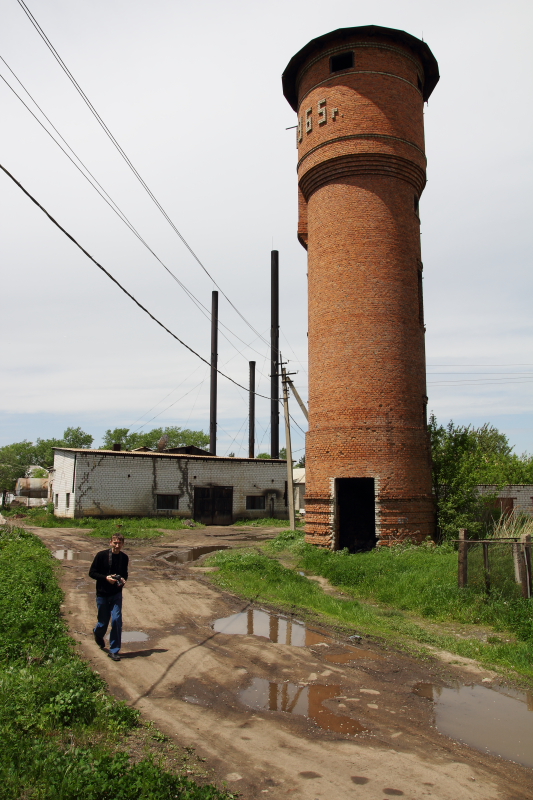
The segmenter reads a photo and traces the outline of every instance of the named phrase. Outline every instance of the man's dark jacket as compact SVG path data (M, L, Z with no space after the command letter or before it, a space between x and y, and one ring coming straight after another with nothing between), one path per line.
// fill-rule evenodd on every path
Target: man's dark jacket
M117 574L126 580L128 579L128 566L129 558L125 553L121 552L114 555L110 549L106 549L97 553L93 561L89 572L89 576L96 581L96 592L97 596L109 597L122 590L122 586L107 581L107 576ZM111 552L111 564L109 557Z

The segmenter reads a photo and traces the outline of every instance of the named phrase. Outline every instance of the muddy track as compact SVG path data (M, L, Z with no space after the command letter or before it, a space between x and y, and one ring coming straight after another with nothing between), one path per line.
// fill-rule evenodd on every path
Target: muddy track
M264 797L304 800L344 800L351 797L379 800L392 797L485 800L532 800L533 771L471 748L440 734L434 726L433 705L421 686L447 686L453 679L472 683L472 673L438 660L423 662L364 641L348 641L325 629L307 628L298 619L271 614L211 585L200 562L170 563L162 556L190 547L245 546L255 539L271 538L277 531L218 528L175 532L156 542L127 541L125 551L130 555L130 577L124 598L124 630L132 634L123 646L121 663L114 663L93 643L92 632L95 617L94 584L88 577L89 558L104 545L75 529L33 529L52 551L63 551L61 579L65 595L65 616L82 654L107 681L113 693L137 708L181 746L193 746L222 781L246 800ZM492 682L494 674L479 669L475 683Z

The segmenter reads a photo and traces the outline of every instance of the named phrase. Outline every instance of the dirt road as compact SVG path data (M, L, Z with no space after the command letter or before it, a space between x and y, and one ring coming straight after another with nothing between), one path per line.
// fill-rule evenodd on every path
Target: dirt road
M246 800L264 797L303 800L382 800L393 797L442 800L532 800L533 771L467 747L438 733L433 724L432 703L424 697L423 685L441 685L466 676L461 666L419 661L362 641L349 641L282 615L270 614L212 586L200 561L172 564L163 558L193 546L247 546L251 539L274 535L259 529L219 528L175 532L156 543L126 542L125 551L130 555L130 576L124 600L125 639L138 639L124 644L121 663L114 663L95 645L91 634L95 619L94 583L87 575L90 557L104 545L74 529L33 529L53 552L62 557L66 617L83 654L107 681L112 691L135 707L182 746L193 746L215 771L219 782L225 781ZM479 670L475 683L490 682L495 676Z

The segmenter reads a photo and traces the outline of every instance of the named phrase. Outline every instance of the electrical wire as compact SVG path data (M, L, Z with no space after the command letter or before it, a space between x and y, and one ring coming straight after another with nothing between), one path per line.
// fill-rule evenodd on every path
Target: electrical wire
M23 0L17 1L35 29L46 45L61 68L65 73L96 120L118 152L166 220L198 264L234 310L245 323L258 337L263 338L254 327L241 313L220 287L198 256L180 232L172 220L133 164L119 143L101 117L70 71L26 4ZM267 340L263 339L265 344L269 344Z
M175 281L207 319L211 319L211 312L188 288L162 260L149 245L126 215L103 187L90 170L65 139L3 57L0 54L0 59L11 73L31 100L83 169L78 165L64 148L20 96L2 74L0 77L6 85L54 142L67 157L85 179L104 201ZM264 341L262 335L257 336L249 345L219 319L219 324L249 349L258 355L264 355L251 346L259 337ZM239 355L243 355L244 350L239 351L223 331L219 331L230 345L236 349Z
M533 383L533 379L519 379L508 381L493 379L494 380L452 381L438 381L434 382L430 381L426 382L428 386L467 386L465 385L478 386L485 385L500 386L522 384Z
M428 363L427 368L453 367L497 367L520 366L533 366L533 364L439 364L429 365Z
M58 223L52 216L22 185L1 163L0 168L24 193L50 220L63 233L111 280L143 311L157 324L184 347L206 364L211 366L210 362L204 358L169 329L159 320L144 306L107 270L86 250L82 246L79 242ZM249 391L247 388L217 368L217 373L245 391ZM271 398L254 392L254 394L266 400Z

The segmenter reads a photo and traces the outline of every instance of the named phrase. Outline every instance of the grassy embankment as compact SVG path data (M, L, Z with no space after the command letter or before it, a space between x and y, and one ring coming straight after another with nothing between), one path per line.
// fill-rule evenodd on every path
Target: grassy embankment
M98 538L109 538L120 530L126 538L135 539L153 539L164 535L163 531L183 530L205 527L193 521L176 517L145 517L103 518L85 517L77 519L55 517L50 507L32 508L19 507L12 510L4 510L2 514L13 522L46 528L80 528L87 535Z
M220 552L211 557L209 563L220 568L210 577L218 585L255 601L270 602L289 610L307 611L345 629L389 640L397 646L420 652L421 646L428 645L447 650L460 656L474 658L486 666L502 671L516 671L529 683L533 683L533 601L521 599L514 585L505 584L487 596L481 588L473 587L462 589L457 588L457 555L452 546L397 546L354 555L320 549L304 543L302 533L286 531L261 548ZM301 571L324 577L342 592L343 596L328 595L317 583L303 575Z
M2 526L0 532L0 795L3 800L105 800L115 798L127 800L229 800L235 796L212 786L200 786L186 778L162 768L153 756L147 755L145 742L137 759L126 748L138 729L138 712L107 694L104 682L73 652L73 643L60 616L61 592L56 579L52 556L40 540L27 531Z

